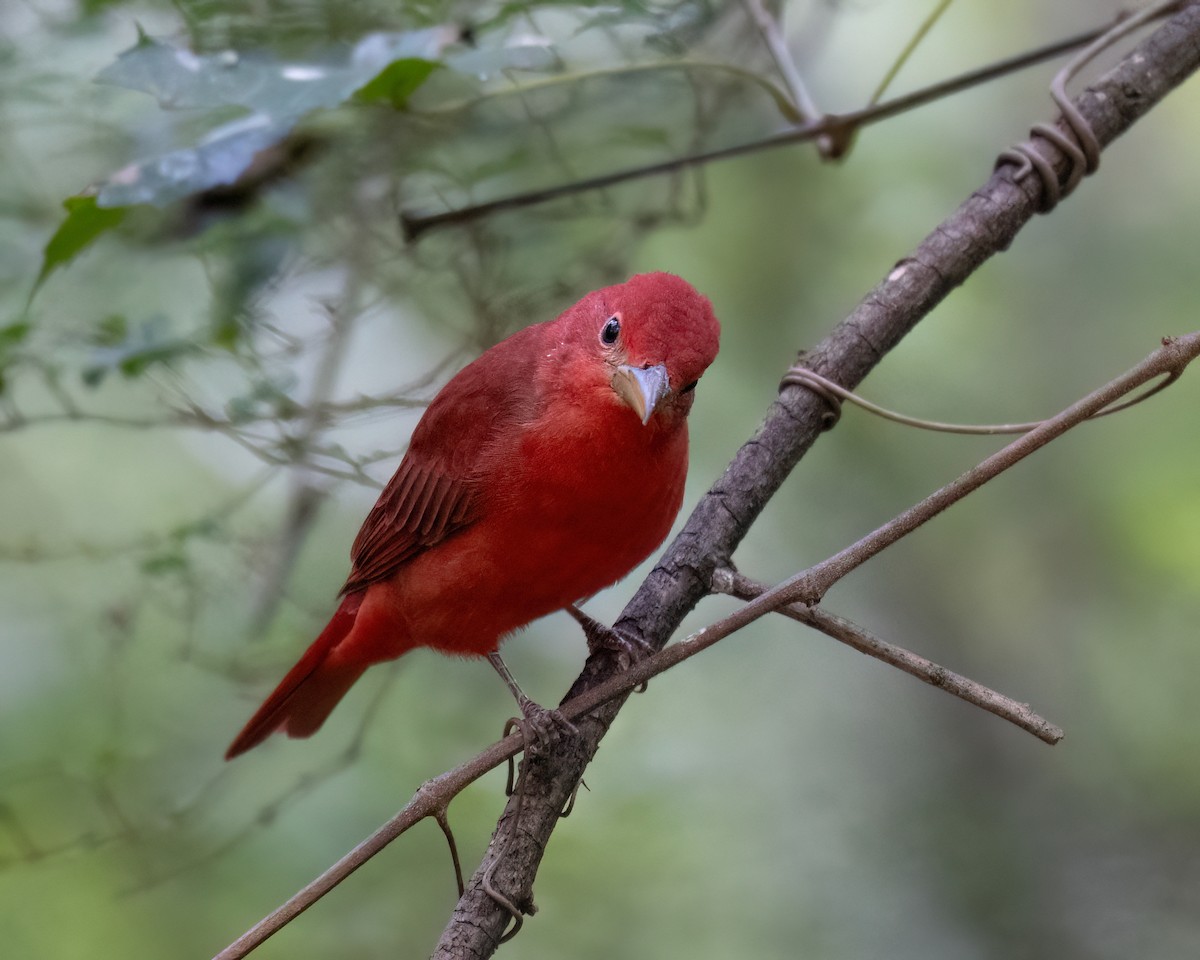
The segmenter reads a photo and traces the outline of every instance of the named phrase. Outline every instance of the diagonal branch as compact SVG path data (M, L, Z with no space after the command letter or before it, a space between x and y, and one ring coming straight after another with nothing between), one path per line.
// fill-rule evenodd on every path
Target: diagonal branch
M896 646L872 635L851 621L818 607L790 604L776 608L777 612L815 629L866 655L880 660L927 683L1009 721L1052 746L1063 738L1063 730L1034 712L1029 707L912 652ZM745 600L751 600L767 592L771 588L730 569L721 569L714 572L713 590Z
M698 504L684 528L626 608L617 626L661 648L689 610L707 593L714 570L724 567L762 509L820 433L824 401L802 388L788 388L771 407L757 433L738 452L730 466ZM995 173L891 272L806 358L808 366L852 389L941 300L992 256L1006 249L1037 210L1041 185L1035 177L1016 186L1002 170ZM508 920L508 914L482 891L481 878L487 874L518 902L528 901L540 859L568 797L624 701L619 697L578 723L584 736L553 754L525 763L526 789L521 825L498 858L494 841L447 924L435 954L438 958L491 956ZM1200 2L1190 2L1074 101L1104 146L1111 142L1200 66ZM614 678L619 668L610 658L591 658L569 693L568 698ZM1069 161L1056 147L1044 145L1060 175ZM515 811L511 802L497 830L503 833Z
M737 621L726 630L731 632L784 605L797 602L814 607L834 584L872 558L1015 464L1073 427L1093 417L1151 379L1164 375L1175 380L1200 351L1200 332L1178 338L1164 338L1162 346L1137 366L1017 439L879 528L815 566L801 572L752 600L736 614Z

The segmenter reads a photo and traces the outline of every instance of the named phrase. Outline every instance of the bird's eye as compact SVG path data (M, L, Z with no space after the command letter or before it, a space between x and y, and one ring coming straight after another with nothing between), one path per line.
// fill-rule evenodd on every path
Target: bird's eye
M619 317L614 315L607 320L602 329L600 335L601 342L605 345L611 345L615 343L618 338L620 331L620 321Z
M680 394L685 394L691 392L697 386L698 380L693 380L682 388L680 391Z

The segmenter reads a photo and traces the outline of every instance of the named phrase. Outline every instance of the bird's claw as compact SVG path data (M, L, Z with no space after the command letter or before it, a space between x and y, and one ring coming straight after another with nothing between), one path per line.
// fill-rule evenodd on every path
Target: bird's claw
M572 606L567 609L580 625L585 634L589 655L594 655L603 650L617 653L619 666L624 670L655 652L653 647L646 641L639 637L625 634L603 624Z
M616 653L618 665L622 671L627 670L633 665L655 652L654 648L642 638L622 633L595 620L573 605L566 609L579 623L584 632L590 657L602 651L611 651ZM647 683L644 681L636 687L634 692L641 693L647 689Z
M526 745L525 749L528 756L536 756L552 749L565 738L579 736L579 728L558 710L551 710L543 707L527 698L518 701L524 719L519 722Z

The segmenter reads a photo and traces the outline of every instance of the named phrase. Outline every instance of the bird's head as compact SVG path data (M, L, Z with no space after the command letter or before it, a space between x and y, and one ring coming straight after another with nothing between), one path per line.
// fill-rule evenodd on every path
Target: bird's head
M598 388L607 389L609 398L628 407L643 423L681 421L692 407L694 387L718 353L720 327L708 299L679 277L661 272L636 275L625 283L593 291L559 319L568 322L570 348L589 368L587 379Z

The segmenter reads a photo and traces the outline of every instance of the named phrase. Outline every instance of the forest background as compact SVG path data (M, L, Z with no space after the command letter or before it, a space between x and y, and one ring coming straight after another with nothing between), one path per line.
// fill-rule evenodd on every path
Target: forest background
M449 373L507 332L553 315L588 289L648 269L677 271L710 296L723 323L722 354L697 391L687 512L759 423L797 349L814 344L989 173L996 154L1054 112L1045 90L1058 62L1043 63L863 129L841 163L822 163L811 143L763 151L405 236L425 214L766 137L789 124L785 81L741 3L480 4L150 2L0 3L0 940L14 957L208 957L357 842L427 780L495 740L512 704L487 667L419 653L371 675L312 742L277 742L227 767L220 754L251 709L318 629L346 572L349 542L428 399ZM540 909L505 953L527 957L1194 957L1200 946L1200 645L1200 449L1194 376L1157 399L1062 439L866 566L830 595L829 606L894 641L1032 705L1067 731L1055 748L782 618L767 618L661 678L629 702L593 764L573 815L557 829L534 888ZM1100 172L941 305L872 373L862 392L913 414L957 421L1021 421L1049 415L1196 324L1200 86L1178 89L1105 154ZM841 548L993 451L1001 440L918 433L849 409L770 504L734 558L746 574L773 583ZM325 89L332 103L301 111L269 91L263 104L286 146L272 175L231 197L168 165L122 219L56 261L63 200L96 183L118 196L127 166L192 148L245 112L201 85L164 110L145 91L167 83L159 55L189 48L207 79L230 51L263 76L323 63L385 30L414 63L382 85ZM261 957L426 955L457 899L442 834L422 825L259 951ZM780 21L795 60L824 111L861 107L935 4L792 2ZM893 85L905 91L1110 22L1118 4L957 1L919 44ZM505 657L535 699L556 703L585 658L576 625L556 615L507 644ZM450 813L468 870L478 861L504 802L499 771L462 793ZM650 564L587 606L612 623ZM686 620L682 634L738 606L711 597Z

